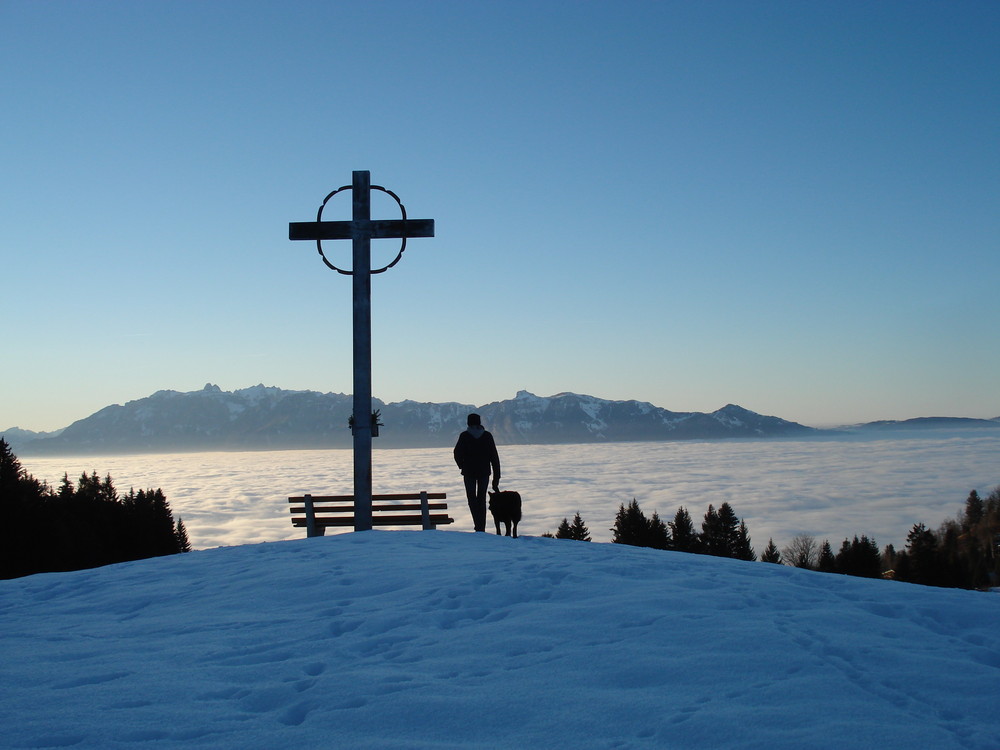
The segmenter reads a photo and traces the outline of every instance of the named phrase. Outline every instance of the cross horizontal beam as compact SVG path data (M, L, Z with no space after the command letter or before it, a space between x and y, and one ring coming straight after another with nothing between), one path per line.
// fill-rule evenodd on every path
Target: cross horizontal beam
M390 238L434 237L434 220L427 219L389 220L310 222L293 222L289 224L289 240L322 240L351 239L357 236L375 239Z

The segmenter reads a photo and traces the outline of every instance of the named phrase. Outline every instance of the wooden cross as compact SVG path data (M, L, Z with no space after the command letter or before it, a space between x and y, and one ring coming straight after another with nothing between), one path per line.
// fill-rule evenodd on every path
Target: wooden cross
M371 220L370 171L354 171L352 183L353 210L351 221L294 222L289 224L289 240L320 240L351 239L353 243L353 267L349 274L353 276L354 386L353 409L355 531L372 529L372 459L371 328L371 240L385 238L434 237L434 220L421 219Z

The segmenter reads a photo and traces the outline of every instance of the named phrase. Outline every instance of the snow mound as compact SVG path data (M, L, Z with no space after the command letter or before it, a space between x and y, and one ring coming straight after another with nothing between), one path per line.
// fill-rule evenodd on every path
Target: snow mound
M46 574L0 583L0 721L4 747L146 748L704 748L921 747L993 750L1000 735L1000 596L842 577L781 567L603 544L440 531L378 531L204 551L68 574Z

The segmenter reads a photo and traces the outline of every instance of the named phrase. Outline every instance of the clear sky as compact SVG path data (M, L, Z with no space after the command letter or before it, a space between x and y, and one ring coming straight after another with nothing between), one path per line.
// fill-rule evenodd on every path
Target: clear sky
M526 389L543 396L567 390L612 399L640 399L677 411L711 411L729 403L813 425L934 415L1000 417L1000 304L1000 2L554 2L0 1L0 242L4 325L0 425L46 431L161 389L194 390L211 381L228 391L261 383L287 388L351 393L351 281L324 268L312 243L288 241L288 222L312 220L323 197L361 168L399 195L411 217L436 220L436 238L412 240L401 264L373 279L373 394L383 399L488 403ZM376 193L375 218L396 217L392 201ZM350 193L342 194L325 216L348 218ZM376 241L374 263L392 258L395 242ZM327 242L329 254L348 264L350 244Z

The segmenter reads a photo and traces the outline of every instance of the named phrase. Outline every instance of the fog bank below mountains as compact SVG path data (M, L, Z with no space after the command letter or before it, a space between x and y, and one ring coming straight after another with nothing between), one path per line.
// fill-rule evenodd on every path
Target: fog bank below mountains
M521 534L535 535L554 530L562 518L580 511L595 541L609 541L617 506L636 498L643 510L669 517L683 504L698 526L708 505L728 502L747 523L758 555L771 537L780 547L801 533L829 540L835 549L844 538L862 534L901 547L912 524L922 522L931 528L960 512L970 489L985 494L1000 483L996 458L1000 453L1000 435L989 434L940 437L656 442L567 445L498 446L503 467L502 488L518 490L525 500ZM303 534L289 523L287 496L305 494L349 494L353 492L352 450L218 452L127 456L21 457L23 467L38 478L57 485L65 472L74 480L83 472L112 476L118 489L162 488L176 516L183 518L194 547L201 548L297 538ZM449 448L383 450L375 449L373 461L374 492L446 491L454 529L472 529L461 480Z

